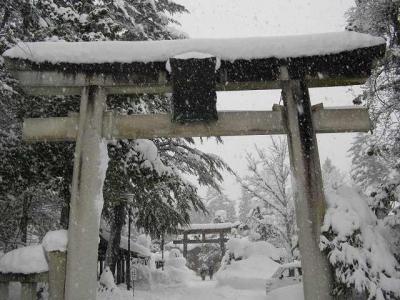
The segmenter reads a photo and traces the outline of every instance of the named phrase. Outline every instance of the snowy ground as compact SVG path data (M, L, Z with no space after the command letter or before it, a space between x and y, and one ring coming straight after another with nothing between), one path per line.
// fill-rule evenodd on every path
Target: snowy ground
M251 300L266 300L265 290L238 290L225 286L221 287L217 286L217 282L208 280L202 282L200 278L198 280L192 281L185 285L177 286L160 287L154 288L150 291L136 291L134 299L129 292L124 291L124 299L147 300L188 300L186 299L195 300L244 300L242 299Z
M298 285L272 291L267 297L264 289L236 289L226 286L218 286L216 281L209 281L211 280L201 281L199 277L197 280L193 280L185 285L180 285L154 288L150 291L136 290L134 298L132 295L132 291L123 290L123 296L121 300L133 299L136 300L215 300L265 300L303 300L302 287ZM97 298L100 300L105 300L108 298Z

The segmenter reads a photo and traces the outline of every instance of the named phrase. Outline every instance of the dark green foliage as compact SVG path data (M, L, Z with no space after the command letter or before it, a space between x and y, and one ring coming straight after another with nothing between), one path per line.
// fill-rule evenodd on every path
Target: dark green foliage
M235 222L237 218L236 217L235 205L233 201L226 196L223 191L220 191L214 187L208 189L206 195L204 199L205 206L207 210L207 213L202 212L198 212L192 211L191 219L193 223L214 223L231 222ZM226 219L220 218L222 217L215 214L223 211L226 213Z
M66 116L70 112L77 112L79 108L79 97L28 97L18 88L18 84L7 72L0 57L0 158L2 162L0 166L0 236L8 243L20 240L20 217L17 208L21 209L24 201L31 204L24 206L31 208L28 212L30 233L35 234L53 226L59 226L58 221L61 207L64 207L62 226L66 225L68 217L67 211L72 174L74 143L67 142L26 144L21 139L22 118L33 117ZM18 0L12 1L6 0L7 4L0 7L0 53L21 41L64 40L69 41L173 39L185 36L169 26L175 22L170 16L186 11L184 7L167 0L155 1L154 7L151 1L139 0L109 1L38 0L33 2ZM188 222L187 210L191 207L202 210L202 205L196 194L196 188L185 182L179 174L186 173L197 176L201 184L216 186L222 178L219 171L227 167L221 160L192 148L193 139L161 139L156 141L160 158L179 171L173 176L156 176L144 168L140 168L140 161L129 161L124 155L129 154L133 142L121 141L109 147L111 162L105 187L105 216L111 213L108 209L128 192L137 195L133 204L141 214L137 216L137 225L156 235L164 230L169 231L175 224ZM147 113L164 112L170 107L166 98L144 95L137 95L133 97L110 97L108 106L124 113ZM167 191L171 191L171 198L162 203L162 195L167 195ZM160 220L161 227L151 227L155 220ZM14 218L7 217L11 211L15 211ZM161 208L156 211L149 210L148 207ZM129 162L129 168L122 167L125 162ZM38 212L32 208L47 208ZM133 188L131 184L136 184L140 189ZM199 155L194 159L190 159L191 155ZM173 221L167 222L169 215Z

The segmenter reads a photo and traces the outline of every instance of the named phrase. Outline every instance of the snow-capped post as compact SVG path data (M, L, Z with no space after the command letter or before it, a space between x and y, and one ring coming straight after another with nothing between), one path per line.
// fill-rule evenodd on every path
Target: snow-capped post
M68 230L57 230L55 231L49 231L44 237L42 241L42 245L45 252L46 259L48 266L49 299L54 300L64 300L65 290L66 266L66 253L68 241Z
M220 241L221 256L224 257L225 253L225 241L224 232L220 232L219 243Z
M56 251L49 251L47 255L49 267L49 299L54 300L64 300L65 290L66 266L66 252Z
M0 282L0 300L8 300L9 298L9 282Z
M103 116L106 100L104 89L98 86L89 86L82 89L78 132L76 140L76 146L70 208L70 216L68 234L67 263L66 272L65 299L69 300L78 299L96 299L97 287L97 265L99 230L100 216L102 209L102 191L107 161L107 146L102 137Z
M130 275L131 271L131 249L130 245L131 241L131 235L132 215L132 209L133 208L129 207L128 212L128 251L127 255L126 274L126 280L127 290L130 290L131 286L131 280L132 280ZM133 195L130 196L133 198Z
M189 234L185 233L183 235L183 257L186 258L187 258L188 246L188 235Z
M327 258L319 249L321 228L324 218L326 205L322 182L322 177L316 135L313 122L311 105L307 85L303 78L291 80L287 66L281 66L281 72L282 96L286 112L285 122L287 127L288 143L296 210L296 218L299 231L299 243L303 273L305 299L316 299L321 300L332 299L331 293L333 285L332 272Z

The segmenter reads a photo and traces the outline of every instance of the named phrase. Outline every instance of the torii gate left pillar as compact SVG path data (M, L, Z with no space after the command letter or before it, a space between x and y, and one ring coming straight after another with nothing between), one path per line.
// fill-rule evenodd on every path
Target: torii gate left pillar
M98 86L82 87L78 129L75 154L70 207L70 216L68 233L67 266L66 270L65 299L69 300L78 299L95 299L97 292L97 273L92 271L97 269L99 226L102 208L102 189L106 168L107 146L102 137L103 114L106 104L106 95L103 89Z

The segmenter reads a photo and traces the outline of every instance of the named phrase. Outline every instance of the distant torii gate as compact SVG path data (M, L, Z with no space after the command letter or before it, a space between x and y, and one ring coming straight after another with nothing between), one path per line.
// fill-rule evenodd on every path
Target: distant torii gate
M358 108L312 109L307 88L363 84L370 73L374 60L382 56L385 50L385 40L353 32L344 32L303 36L214 40L210 39L140 42L100 42L82 43L45 42L21 44L7 51L4 55L6 64L19 80L29 95L81 95L80 113L68 117L39 119L29 119L24 122L23 138L27 141L76 141L76 147L70 217L65 299L95 299L97 286L96 277L100 206L98 201L103 183L104 167L102 163L105 147L103 140L130 138L217 136L287 134L296 203L296 212L303 271L305 299L330 299L332 276L327 258L319 251L320 229L325 212L325 199L323 191L316 133L369 131L370 127L367 110ZM171 122L171 117L166 114L125 116L105 111L107 94L163 93L175 91L174 68L170 77L165 70L166 60L180 54L193 51L212 54L220 60L220 66L210 78L210 86L217 90L282 89L284 106L272 111L244 112L219 112L217 122L181 124ZM202 59L193 55L200 67Z
M225 244L228 240L225 235L231 233L232 228L238 227L236 224L230 223L217 223L215 224L192 224L188 227L178 229L178 233L183 235L183 239L178 239L173 241L173 244L183 244L183 256L187 259L188 248L188 244L192 244L219 243L221 251L223 257L225 254ZM188 239L188 236L192 234L201 234L201 239ZM217 238L207 239L206 236L208 234L216 234L220 237Z

